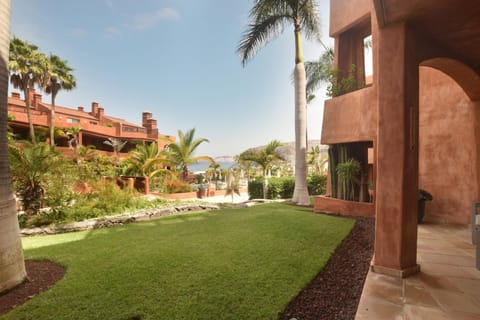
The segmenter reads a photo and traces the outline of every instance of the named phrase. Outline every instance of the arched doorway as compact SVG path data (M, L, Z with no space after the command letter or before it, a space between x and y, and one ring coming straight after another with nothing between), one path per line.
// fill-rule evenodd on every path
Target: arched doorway
M470 223L470 209L472 201L478 201L479 194L480 160L478 154L480 150L479 130L480 116L480 77L472 70L460 62L452 59L444 58L436 58L422 62L419 69L419 188L427 190L433 195L434 200L426 206L426 221L466 224Z

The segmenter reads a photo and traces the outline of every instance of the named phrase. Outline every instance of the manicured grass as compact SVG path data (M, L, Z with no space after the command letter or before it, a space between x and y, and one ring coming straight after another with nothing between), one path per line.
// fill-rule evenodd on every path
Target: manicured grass
M6 315L5 319L130 319L136 316L147 319L275 319L288 303L322 268L332 253L353 226L354 220L313 214L309 208L299 208L284 204L267 204L244 209L232 209L172 217L114 228L68 234L23 239L26 258L31 259L47 258L67 267L66 276L50 290L38 296Z

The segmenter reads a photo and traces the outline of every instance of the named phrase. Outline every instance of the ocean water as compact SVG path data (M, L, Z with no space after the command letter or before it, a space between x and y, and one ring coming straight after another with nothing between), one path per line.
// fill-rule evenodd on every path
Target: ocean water
M191 172L195 173L204 171L209 167L210 163L208 162L198 162L198 163L191 165L188 166L190 171ZM227 170L231 168L235 163L236 162L217 162L221 167L221 169L223 169Z

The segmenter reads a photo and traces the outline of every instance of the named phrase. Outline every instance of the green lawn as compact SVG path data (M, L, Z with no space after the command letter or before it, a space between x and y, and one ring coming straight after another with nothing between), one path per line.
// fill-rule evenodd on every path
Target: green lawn
M334 250L351 229L355 221L349 219L313 214L309 208L299 208L284 204L267 204L244 209L232 209L172 217L114 228L42 237L23 238L26 259L50 259L67 267L66 276L50 290L38 296L6 315L2 319L141 319L275 319L288 303L322 268Z

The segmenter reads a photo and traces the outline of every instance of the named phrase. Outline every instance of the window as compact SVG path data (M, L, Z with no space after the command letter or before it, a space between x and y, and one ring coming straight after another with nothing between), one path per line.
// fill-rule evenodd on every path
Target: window
M140 128L125 126L123 126L122 129L122 131L127 132L136 132L145 133L145 129L144 128Z
M90 121L89 123L93 125L97 125L98 123L94 121Z
M79 119L71 118L67 118L67 123L80 123L80 120Z

